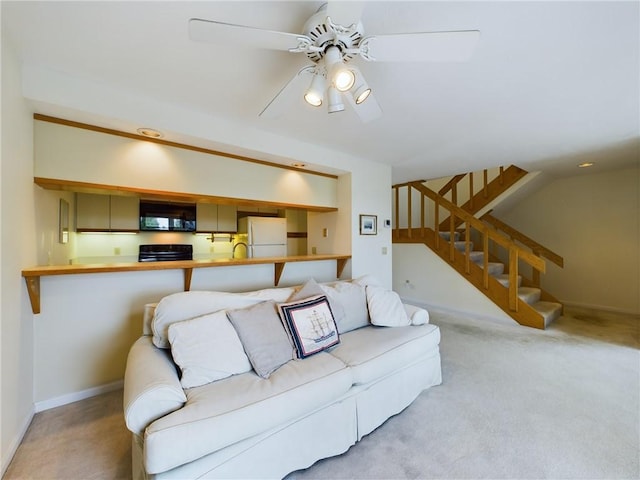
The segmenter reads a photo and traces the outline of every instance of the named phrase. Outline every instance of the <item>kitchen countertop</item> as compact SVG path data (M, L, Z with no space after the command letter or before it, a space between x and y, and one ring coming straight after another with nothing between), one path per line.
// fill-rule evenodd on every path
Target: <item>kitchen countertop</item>
M102 273L179 269L184 270L184 291L190 290L193 268L204 268L234 266L266 264L274 264L274 285L277 286L286 263L312 261L337 260L336 278L340 277L345 266L351 255L303 255L301 256L267 257L261 258L227 258L172 261L82 264L43 266L37 266L21 270L26 282L33 313L40 313L40 277L45 276L79 274Z

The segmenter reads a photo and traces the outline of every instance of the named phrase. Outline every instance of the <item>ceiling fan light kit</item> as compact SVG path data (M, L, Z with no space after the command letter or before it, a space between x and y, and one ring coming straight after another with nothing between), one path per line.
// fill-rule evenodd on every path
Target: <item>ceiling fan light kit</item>
M347 99L362 121L367 122L379 117L382 112L360 70L349 62L357 57L367 61L402 62L447 61L462 62L469 60L479 39L478 30L387 34L364 37L364 27L359 19L365 2L357 1L330 1L319 8L305 23L301 34L282 32L209 20L193 18L189 20L189 35L192 40L227 45L231 42L260 48L306 54L312 64L302 69L280 91L260 114L261 116L274 107L278 98L290 97L295 88L301 88L293 80L312 73L313 77L304 95L305 102L315 107L322 105L326 97L329 114L345 110L342 92L351 94ZM370 98L365 107L361 105Z
M344 104L342 100L342 97L340 93L337 89L333 87L329 87L328 92L328 113L334 113L339 112L344 110Z
M323 101L325 86L326 83L324 73L317 69L313 72L313 78L310 86L306 92L304 96L305 101L311 105L317 107L322 105Z

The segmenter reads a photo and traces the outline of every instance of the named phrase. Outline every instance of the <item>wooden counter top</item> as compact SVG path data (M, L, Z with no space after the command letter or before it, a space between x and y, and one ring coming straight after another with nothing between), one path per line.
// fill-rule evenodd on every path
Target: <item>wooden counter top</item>
M25 279L32 308L34 314L40 313L40 276L60 275L138 271L181 269L184 271L184 291L190 291L193 268L203 268L268 264L274 264L274 286L278 285L286 263L310 261L337 260L336 277L340 277L351 255L304 255L302 256L270 257L260 258L195 260L151 262L138 262L103 264L78 264L54 266L37 266L22 270L22 275Z

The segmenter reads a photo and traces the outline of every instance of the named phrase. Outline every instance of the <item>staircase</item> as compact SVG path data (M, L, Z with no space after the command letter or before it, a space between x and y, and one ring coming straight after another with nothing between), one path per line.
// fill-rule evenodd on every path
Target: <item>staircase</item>
M562 314L563 307L557 299L540 287L540 274L546 271L545 257L562 267L562 258L494 217L489 212L476 219L474 215L517 181L502 182L502 188L492 188L492 193L488 193L488 188L483 189L483 202L474 199L473 188L469 194L471 200L460 206L445 198L440 192L446 193L465 176L456 176L446 186L437 193L420 181L410 182L393 186L395 197L395 223L393 234L393 243L423 243L437 254L505 312L522 325L543 329ZM406 227L400 229L400 193L406 189ZM412 227L416 216L412 207L418 201L420 206L419 227ZM531 278L526 278L518 271L531 268ZM515 177L522 178L522 174L514 169ZM455 190L451 200L456 200ZM485 185L489 184L485 173ZM445 221L439 220L444 215Z

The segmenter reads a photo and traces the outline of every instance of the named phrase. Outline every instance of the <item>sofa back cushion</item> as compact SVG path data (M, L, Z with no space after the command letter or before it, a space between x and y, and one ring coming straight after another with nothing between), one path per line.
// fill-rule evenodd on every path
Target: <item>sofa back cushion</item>
M168 337L168 329L171 324L223 310L247 307L267 300L284 301L293 293L293 288L281 288L279 289L266 289L253 292L241 293L235 293L212 291L197 291L181 292L169 295L160 300L155 308L151 322L151 329L153 336L153 343L159 348L170 348L170 343ZM145 319L149 313L145 311Z

